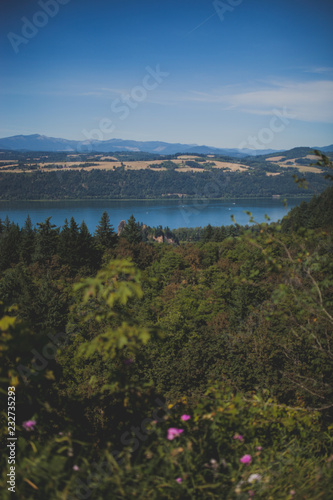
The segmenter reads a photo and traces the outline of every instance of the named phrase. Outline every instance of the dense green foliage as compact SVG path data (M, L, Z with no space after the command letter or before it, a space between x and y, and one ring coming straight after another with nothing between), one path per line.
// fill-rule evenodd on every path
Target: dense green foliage
M183 196L195 198L254 197L270 197L277 194L284 195L300 195L299 187L291 181L291 172L284 172L277 176L267 176L265 171L255 170L248 172L226 172L215 169L211 171L204 170L200 172L177 172L172 169L167 171L131 170L126 171L121 168L111 171L96 170L90 171L70 171L18 173L0 173L0 200L75 199L148 199L165 197L176 198ZM305 176L312 192L322 192L328 185L328 181L318 174L309 173Z
M333 188L328 189L320 196L313 197L309 203L302 202L299 206L292 209L288 216L284 218L282 225L284 230L287 231L293 229L307 228L308 229L316 229L318 226L318 221L320 221L320 226L327 227L332 224L333 204Z
M331 349L333 326L333 221L332 188L310 202L291 212L281 225L264 223L253 227L199 228L192 233L142 227L131 216L120 236L116 236L105 212L94 235L71 219L61 229L54 227L50 218L34 229L29 218L22 229L7 219L0 223L0 329L1 333L0 372L3 388L15 386L17 425L16 491L19 499L180 499L274 499L330 499L333 495L332 453L333 407L333 358ZM3 412L2 442L7 443L7 423ZM6 463L2 477L5 499L8 468ZM8 455L4 445L3 464ZM309 214L304 223L302 213Z
M266 155L262 156L265 158L269 158L271 157L282 156L284 160L285 159L292 159L300 157L302 157L313 154L313 149L312 149L308 147L297 147L291 149L287 151L281 151L278 153L273 153Z
M194 198L267 197L275 195L299 195L298 186L291 182L291 177L298 174L298 170L292 167L286 168L270 162L270 156L248 157L245 162L248 167L247 171L233 172L225 168L216 168L216 161L224 161L239 164L239 160L224 156L197 155L191 159L178 155L161 155L133 152L125 152L98 154L92 152L75 155L66 152L40 153L9 151L1 151L2 167L0 174L0 200L93 199L144 199L189 197ZM316 173L307 173L304 178L307 182L310 194L321 192L329 185L327 180ZM298 155L297 163L311 164L311 161L303 156L314 152L308 148L297 148L286 153L285 158L293 158ZM95 169L91 171L83 170L83 167L96 166L96 162L120 161L122 166L109 170ZM126 170L124 161L144 161L151 162L146 170ZM178 171L181 165L202 170L191 172ZM65 162L70 162L72 171L63 169ZM326 172L330 167L323 161L321 167ZM49 168L51 163L55 171L44 171L44 166ZM182 158L182 164L178 164L173 160ZM10 172L18 168L21 172ZM277 176L267 175L278 172Z

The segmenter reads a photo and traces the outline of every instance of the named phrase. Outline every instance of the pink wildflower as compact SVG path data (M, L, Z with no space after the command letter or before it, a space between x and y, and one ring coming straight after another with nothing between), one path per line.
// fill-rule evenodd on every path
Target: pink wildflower
M181 479L180 477L176 479L177 483L180 483L178 484L182 483L182 477Z
M240 462L244 464L248 464L251 463L252 459L251 455L247 454L243 456L240 460Z
M244 441L244 440L243 436L237 433L233 436L234 441L235 440Z
M249 490L248 492L250 497L253 497L255 494L256 493L252 490Z
M184 432L183 429L171 428L169 428L168 431L167 439L169 440L173 440L176 437L178 437Z
M183 421L187 421L191 419L191 417L192 416L188 415L185 414L181 416L181 420Z
M262 446L258 446L255 448L259 451L263 450L262 449Z
M78 465L74 465L73 468L74 471L79 471L79 469Z
M29 420L22 423L23 427L26 431L33 431L36 424L36 421L32 420Z

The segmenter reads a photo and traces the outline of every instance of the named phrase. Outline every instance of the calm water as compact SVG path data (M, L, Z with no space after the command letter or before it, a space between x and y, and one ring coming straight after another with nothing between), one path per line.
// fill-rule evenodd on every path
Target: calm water
M104 210L108 212L112 224L116 228L121 220L128 220L131 214L135 215L136 220L150 226L168 226L172 229L183 227L203 227L209 224L216 226L232 224L231 215L235 216L237 223L243 225L248 223L249 217L243 211L250 211L257 222L264 222L266 213L275 222L283 217L293 207L300 204L304 198L288 198L288 209L284 208L282 199L236 199L225 201L183 201L173 200L151 201L112 201L104 200L82 201L34 201L0 202L0 217L3 221L7 214L10 220L22 226L29 213L34 225L38 222L44 221L47 217L52 216L51 221L58 226L63 226L65 218L69 219L73 216L79 225L83 219L92 233L95 229Z

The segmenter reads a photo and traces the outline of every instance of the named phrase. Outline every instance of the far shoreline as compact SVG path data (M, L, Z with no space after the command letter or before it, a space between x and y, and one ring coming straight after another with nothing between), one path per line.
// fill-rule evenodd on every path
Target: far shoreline
M168 197L154 198L82 198L67 198L47 199L49 198L41 199L0 199L0 203L17 202L87 202L94 201L98 202L102 201L117 202L136 202L159 201L183 201L221 201L244 200L249 199L254 200L258 199L267 200L280 200L282 201L286 198L309 198L309 199L321 193L316 193L308 194L304 193L299 195L293 194L289 194L265 196L245 196L229 197L209 198L205 197L193 198L189 196L173 198Z

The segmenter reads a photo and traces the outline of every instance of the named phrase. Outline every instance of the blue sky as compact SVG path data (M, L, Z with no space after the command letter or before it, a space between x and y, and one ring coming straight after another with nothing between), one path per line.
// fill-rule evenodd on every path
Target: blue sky
M95 138L104 140L114 138L205 144L218 147L289 148L296 146L323 146L333 143L333 2L329 0L228 0L217 2L206 0L169 0L165 2L154 0L19 0L2 2L0 57L1 66L0 87L0 137L38 133L49 136L80 140Z

